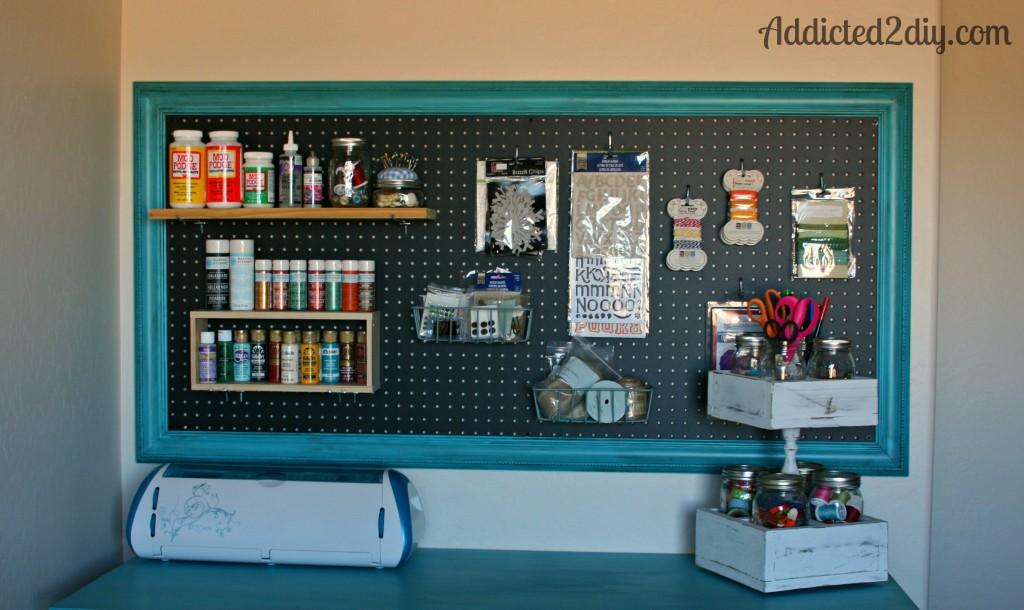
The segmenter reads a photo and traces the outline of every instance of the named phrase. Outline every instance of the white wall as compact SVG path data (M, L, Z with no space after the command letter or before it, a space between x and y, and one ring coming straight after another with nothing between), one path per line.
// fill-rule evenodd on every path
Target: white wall
M597 80L894 81L914 83L914 210L910 477L866 479L871 514L890 521L890 571L919 605L926 599L930 488L934 369L939 93L939 58L930 48L798 47L765 49L757 30L773 17L872 20L894 14L938 20L939 0L908 0L896 11L889 2L873 0L832 10L812 1L765 2L745 0L723 3L671 0L632 3L604 0L526 0L510 4L439 0L424 3L390 0L367 2L297 0L284 5L266 0L179 1L125 0L121 79L121 341L123 370L132 368L131 211L131 83L145 80ZM706 475L647 475L545 472L420 470L407 472L422 493L429 524L424 547L514 548L611 551L692 552L694 510L714 502L717 477ZM124 496L127 503L149 466L134 464L132 379L122 381L122 440ZM578 510L586 505L605 507L603 513L638 514L612 528ZM236 52L233 62L203 61L212 41Z
M936 608L982 607L991 608L1020 608L1019 587L1024 578L1021 550L1024 537L1016 516L1024 502L1024 487L1014 481L1022 457L1020 433L1024 430L1024 411L1015 364L1024 335L1020 319L1006 310L1024 299L1020 254L1024 225L1020 191L1012 169L1024 161L1024 124L1018 118L1024 103L1024 83L1019 79L1024 61L1024 4L989 0L943 0L944 22L1008 25L1014 46L955 49L942 59L942 133L939 262L935 450L933 495L930 606Z
M45 607L121 561L121 503L117 339L118 104L120 37L120 1L94 0L73 3L50 1L4 2L0 29L0 128L4 148L0 165L0 316L4 319L0 378L0 607L23 609Z

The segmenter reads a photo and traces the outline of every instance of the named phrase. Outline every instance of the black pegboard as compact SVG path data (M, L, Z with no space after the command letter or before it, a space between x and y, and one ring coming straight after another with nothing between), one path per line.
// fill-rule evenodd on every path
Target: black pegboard
M428 207L438 209L438 220L404 227L371 221L245 221L167 222L169 329L168 430L365 434L708 439L776 439L777 434L706 416L706 302L736 299L741 277L748 299L773 285L832 299L826 330L855 339L859 374L875 377L876 292L877 126L874 119L837 117L345 116L173 117L167 120L168 142L172 129L238 130L245 150L279 152L291 129L304 157L313 148L326 166L332 137L367 137L373 155L403 151L418 156ZM189 389L188 312L202 307L204 239L255 239L258 258L372 259L377 261L377 306L381 314L381 389L373 394L224 393L194 392ZM618 369L654 385L653 409L646 423L609 425L539 423L526 384L546 375L545 343L568 340L568 261L571 151L606 147L610 131L615 149L642 149L651 152L650 333L646 339L595 341L615 347ZM518 149L521 156L542 156L559 161L559 251L537 258L497 259L475 252L475 160L491 156L510 156ZM411 310L429 282L455 283L464 270L490 267L499 263L521 272L535 312L529 343L497 345L423 343L416 337ZM791 280L790 188L817 187L821 173L828 186L855 186L858 194L854 246L858 259L857 277L849 280ZM721 187L721 174L741 164L767 176L760 194L759 218L767 230L763 241L754 247L726 246L716 233L727 217L727 194ZM708 201L702 241L709 260L703 272L672 272L663 263L672 246L672 225L664 204L684 195L688 184L692 195ZM875 428L804 430L803 440L872 441Z

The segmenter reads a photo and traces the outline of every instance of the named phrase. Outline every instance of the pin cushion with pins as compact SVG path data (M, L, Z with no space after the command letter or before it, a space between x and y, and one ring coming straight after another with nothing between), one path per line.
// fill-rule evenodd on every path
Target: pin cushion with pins
M418 160L414 157L406 153L384 154L377 162L382 169L376 174L376 186L373 196L374 206L379 207L421 207L423 203L423 196L422 189L418 174L415 170Z

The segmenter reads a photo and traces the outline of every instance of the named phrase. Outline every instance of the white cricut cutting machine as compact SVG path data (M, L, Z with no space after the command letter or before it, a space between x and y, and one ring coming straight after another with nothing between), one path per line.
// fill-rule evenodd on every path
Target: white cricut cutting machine
M416 489L403 474L393 470L343 470L326 468L183 465L168 464L156 468L142 483L131 506L125 533L133 551L143 558L342 566L397 567L408 559L418 543L424 524L422 508Z

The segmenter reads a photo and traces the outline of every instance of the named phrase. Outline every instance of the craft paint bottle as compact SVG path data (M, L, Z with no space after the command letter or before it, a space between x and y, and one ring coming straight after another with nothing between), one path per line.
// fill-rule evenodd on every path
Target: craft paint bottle
M277 311L284 311L288 309L289 303L289 261L286 259L276 259L272 261L271 296L271 309Z
M356 370L354 345L355 341L355 335L354 331L348 330L340 332L339 367L339 372L340 382L346 384L351 384L356 382Z
M229 240L219 239L210 239L205 242L206 252L205 264L206 276L206 306L207 310L219 311L228 310L230 250Z
M249 382L251 379L251 345L249 342L247 330L236 330L234 333L233 350L233 382Z
M283 147L284 152L279 156L278 171L278 198L279 206L285 208L295 208L302 207L303 188L302 179L303 168L301 155L297 154L298 148L293 139L293 132L289 131L288 140Z
M375 262L372 260L362 260L358 262L358 311L363 312L373 312L375 309Z
M325 263L325 311L341 311L341 285L342 281L341 264L341 260L327 260Z
M251 347L250 356L251 380L255 382L265 382L268 376L267 365L267 349L266 334L264 330L260 329L253 329L251 333Z
M275 178L273 154L268 152L254 152L244 152L243 175L243 205L247 208L273 208L275 203Z
M320 381L323 383L339 383L340 378L339 363L339 352L338 333L334 330L324 330L322 340L320 351Z
M210 142L206 147L207 169L207 208L240 208L243 202L242 185L242 148L237 139L238 131L210 131Z
M254 261L254 309L260 311L266 311L270 309L271 305L272 275L271 264L271 260L267 259L258 259Z
M308 287L308 309L312 311L323 311L325 307L325 264L323 260L308 260L308 279L307 283Z
M231 330L218 330L216 347L217 351L217 382L222 383L228 383L233 381L233 339Z
M230 241L229 276L230 291L229 296L229 306L231 310L254 310L254 240L236 239Z
M292 259L289 264L290 273L289 280L289 309L296 311L302 311L306 310L308 306L306 260Z
M341 311L350 312L358 311L358 288L359 284L358 261L354 260L343 260L341 265L342 267L342 288Z
M318 384L320 381L320 356L319 331L302 331L302 343L300 347L300 371L301 383L307 385Z
M199 383L215 383L217 380L217 347L215 343L215 333L212 331L204 331L200 333L200 344L198 350L198 379Z
M267 381L270 383L281 383L281 362L282 340L282 330L271 329L269 332L269 340L267 346Z
M281 384L298 384L300 381L300 346L297 340L297 333L294 331L285 331L283 334L283 340L281 346Z
M355 383L359 385L366 385L367 381L367 376L366 331L357 331L354 346L355 376Z
M176 130L172 132L173 140L169 147L169 196L168 201L171 208L184 209L193 209L205 207L206 169L205 147L202 141L203 132L198 130Z
M319 158L316 156L315 151L311 150L309 155L306 160L306 164L303 169L302 180L302 203L303 207L311 208L324 207L323 179L323 170L320 166Z

